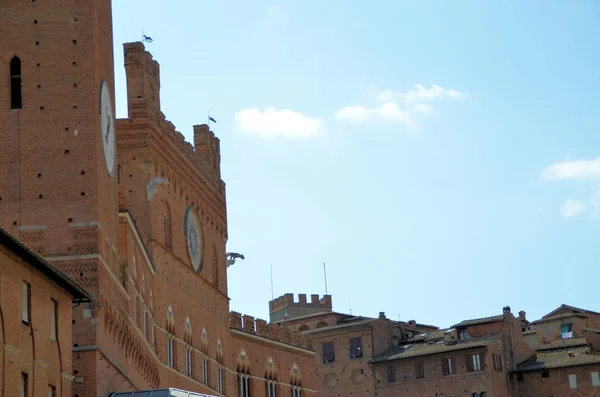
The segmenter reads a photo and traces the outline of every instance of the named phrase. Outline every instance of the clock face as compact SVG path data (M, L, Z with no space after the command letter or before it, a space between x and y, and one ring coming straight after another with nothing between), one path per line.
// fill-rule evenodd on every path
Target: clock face
M114 174L116 166L116 151L115 122L111 96L107 81L102 80L100 87L100 109L99 113L100 119L100 132L104 155L106 166L109 174L112 178Z
M184 226L184 232L185 232L188 250L188 254L193 268L198 274L202 269L202 238L200 224L197 216L191 205L186 211Z

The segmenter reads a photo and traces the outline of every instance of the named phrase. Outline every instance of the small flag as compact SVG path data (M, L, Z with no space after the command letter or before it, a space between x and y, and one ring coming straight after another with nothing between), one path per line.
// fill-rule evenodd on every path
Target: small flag
M209 116L209 121L211 121L215 123L216 123L216 120L213 118Z

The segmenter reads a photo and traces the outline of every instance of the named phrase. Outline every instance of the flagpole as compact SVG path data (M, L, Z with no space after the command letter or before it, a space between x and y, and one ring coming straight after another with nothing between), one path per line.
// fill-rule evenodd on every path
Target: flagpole
M272 262L270 265L271 281L271 288L272 296L272 300L274 299L274 295L273 280L273 271Z
M328 295L327 280L326 266L325 262L323 262L324 276L325 285L325 289L326 295Z

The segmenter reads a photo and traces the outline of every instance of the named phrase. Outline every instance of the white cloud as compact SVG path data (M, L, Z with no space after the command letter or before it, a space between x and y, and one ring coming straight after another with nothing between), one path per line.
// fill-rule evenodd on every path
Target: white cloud
M561 215L565 218L570 218L580 214L585 210L586 206L583 202L576 200L568 199L561 205L560 210Z
M288 109L278 110L270 107L262 111L256 108L250 108L244 109L235 114L235 123L237 128L240 132L265 138L285 137L286 138L309 138L315 136L325 128L322 119L312 118Z
M445 89L439 86L435 85L428 89L420 84L416 84L414 89L405 93L397 92L388 89L380 92L374 97L379 104L371 107L357 105L344 107L335 113L335 117L341 119L356 122L361 122L367 120L380 120L391 122L401 123L413 130L418 130L419 126L414 119L415 115L431 113L434 109L430 106L423 103L425 100L448 98L454 99L463 98L468 94L451 89Z
M542 179L549 180L557 180L564 179L581 180L596 179L600 178L600 158L593 160L585 160L567 161L549 165L542 170L541 175Z
M436 99L461 99L467 96L467 92L461 92L451 88L447 89L437 85L432 85L431 88L427 88L421 84L415 84L414 88L407 92L396 92L388 89L381 92L377 95L377 102L400 101L410 104Z
M394 122L401 123L414 130L418 130L419 127L413 119L413 115L428 113L432 111L431 107L427 105L421 104L405 109L401 108L396 102L388 101L378 106L369 108L362 106L348 106L343 108L336 112L335 117L345 120L356 122L360 122L368 120L381 120L389 122Z

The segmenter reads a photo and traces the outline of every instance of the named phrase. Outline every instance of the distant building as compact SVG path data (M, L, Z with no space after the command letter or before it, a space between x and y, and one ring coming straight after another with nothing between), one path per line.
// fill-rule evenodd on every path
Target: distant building
M511 314L510 308L505 307L502 315L485 318L463 321L446 330L442 330L404 342L371 360L376 376L377 397L396 396L457 396L490 397L513 395L510 388L509 373L518 363L530 358L532 353L525 343L522 335L521 322Z
M71 385L75 378L72 369L72 307L90 301L90 296L82 289L57 269L28 248L4 229L0 229L0 380L1 387L0 392L1 397L30 396L36 389L36 396L71 396ZM87 314L89 319L97 315L97 311L90 310Z
M311 300L308 304L305 294L300 294L296 303L293 294L287 294L269 302L271 321L291 330L300 331L309 336L312 346L316 353L314 357L316 366L317 388L319 397L358 396L375 396L375 386L372 369L369 365L370 360L395 346L402 341L427 332L436 331L437 327L419 324L414 321L405 322L393 321L387 318L383 312L376 318L372 318L333 312L331 296L326 295L321 298L317 295L311 295Z
M595 396L600 395L600 313L563 304L537 321L533 321L528 329L524 331L524 335L529 345L535 348L535 355L529 360L520 364L513 372L513 376L519 396L529 397L566 396Z

